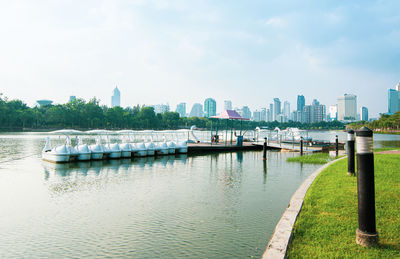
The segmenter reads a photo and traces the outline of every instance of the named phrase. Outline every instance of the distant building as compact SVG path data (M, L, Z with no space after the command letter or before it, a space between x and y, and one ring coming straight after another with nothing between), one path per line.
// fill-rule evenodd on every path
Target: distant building
M207 98L204 103L204 117L208 117L215 116L216 114L216 102L215 100L211 98Z
M267 110L266 108L262 108L261 111L260 117L260 121L267 121L267 118L266 120L267 116Z
M116 86L114 90L113 89L113 94L111 98L111 106L112 108L118 106L120 106L120 92L118 88Z
M329 119L330 120L337 120L337 105L333 105L329 106L329 114L328 112L329 116L328 115Z
M224 110L232 110L232 102L229 100L225 100L224 103Z
M70 96L69 98L69 102L74 102L72 101L76 100L76 96Z
M337 117L339 121L348 120L355 120L357 117L357 99L356 95L350 94L344 94L344 96L339 96L337 100Z
M243 106L242 110L242 114L244 115L242 115L244 118L251 119L251 113L252 115L251 111L248 106Z
M393 114L400 110L400 93L398 90L393 89L389 89L388 92L388 112L389 114ZM396 88L397 89L399 88L399 85L397 85Z
M252 117L253 121L259 122L260 120L261 122L261 111L255 110L253 113L253 119Z
M285 100L283 110L283 115L285 116L285 120L288 121L290 118L290 104L287 100L286 102Z
M302 122L307 123L314 123L324 121L326 120L326 107L325 105L321 105L316 99L314 99L312 105L308 105L304 106L302 116Z
M54 101L44 99L42 100L37 100L38 105L41 106L51 105L53 102Z
M186 115L186 103L182 102L183 103L180 103L177 105L176 112L179 113L180 117L185 117Z
M165 112L169 112L170 110L169 104L158 104L156 105L155 105L150 106L154 108L154 112L157 114L159 113L161 114Z
M270 109L267 109L266 114L266 120L267 122L271 122L272 121L271 116L272 116L271 113Z
M361 120L366 121L370 120L369 119L368 113L368 109L365 107L361 107L360 110L360 114Z
M269 111L270 111L268 119L269 123L270 122L274 121L274 110L272 102L270 105Z
M203 105L199 103L194 103L196 104L193 104L190 114L190 117L203 117Z
M277 120L277 117L280 113L281 115L281 102L279 98L275 98L273 99L274 101L274 107L273 105L274 109L274 116L273 120Z
M298 111L302 112L305 105L305 97L302 95L298 95L297 98L297 111Z

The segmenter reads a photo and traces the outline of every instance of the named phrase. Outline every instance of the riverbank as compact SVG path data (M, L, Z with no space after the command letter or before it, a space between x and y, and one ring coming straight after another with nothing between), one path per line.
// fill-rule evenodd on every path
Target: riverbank
M343 159L325 169L312 184L305 197L302 209L293 228L292 237L287 254L287 258L313 258L318 257L333 258L353 258L358 257L367 258L400 258L400 224L398 208L400 208L400 179L399 175L400 159L400 154L375 154L375 181L377 230L380 238L379 245L371 248L364 248L355 243L355 232L358 226L357 209L357 178L347 176L347 159Z

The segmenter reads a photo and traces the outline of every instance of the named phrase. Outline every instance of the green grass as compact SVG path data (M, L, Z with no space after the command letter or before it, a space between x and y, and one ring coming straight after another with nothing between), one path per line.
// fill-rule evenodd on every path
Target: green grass
M312 153L314 154L310 154L306 155L287 158L287 162L296 162L314 164L324 164L330 161L335 159L335 157L331 157L328 153Z
M375 154L375 181L377 230L380 238L379 245L375 247L365 248L355 244L356 230L358 226L357 205L357 181L356 177L347 176L347 159L340 160L327 168L320 174L311 186L306 195L302 209L294 227L292 240L288 250L288 258L400 258L400 155Z
M386 147L384 148L378 148L374 149L374 152L388 151L395 150L399 150L400 148L392 147Z

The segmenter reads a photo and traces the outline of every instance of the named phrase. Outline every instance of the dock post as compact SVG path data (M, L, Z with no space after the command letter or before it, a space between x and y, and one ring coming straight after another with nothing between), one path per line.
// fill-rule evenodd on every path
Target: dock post
M263 146L263 160L266 160L266 156L267 146L267 137L265 137L264 140L265 140Z
M354 176L355 174L355 145L354 136L354 132L353 130L349 130L348 132L347 147L348 166L348 170L347 174L350 176Z
M303 137L301 137L300 140L300 154L302 157L303 153Z
M338 157L339 151L338 136L339 135L336 135L335 140L336 155L336 157Z
M358 205L358 228L356 231L356 244L366 247L372 246L378 243L379 238L376 229L375 202L374 175L374 166L373 143L373 131L365 127L362 128L356 132L356 139L357 151L356 155L357 159L357 183Z

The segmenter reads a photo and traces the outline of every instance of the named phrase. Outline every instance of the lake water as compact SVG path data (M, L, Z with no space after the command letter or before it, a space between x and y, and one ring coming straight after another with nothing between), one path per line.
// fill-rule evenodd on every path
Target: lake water
M269 152L266 165L261 158L262 152L225 153L199 156L167 156L159 158L150 158L91 162L57 165L41 161L40 156L44 134L0 134L0 258L67 258L90 257L103 258L112 257L147 258L248 258L261 256L276 224L296 189L319 166L285 162L287 158L298 154L283 152ZM400 139L385 136L377 145L390 141L397 143Z

